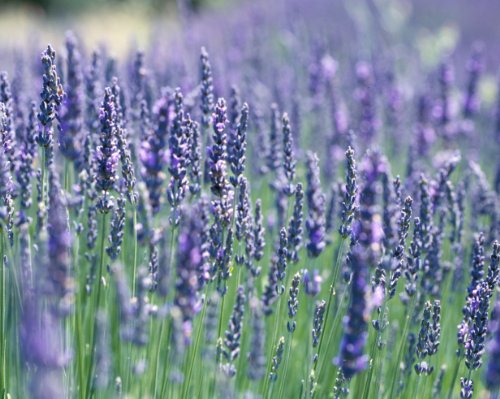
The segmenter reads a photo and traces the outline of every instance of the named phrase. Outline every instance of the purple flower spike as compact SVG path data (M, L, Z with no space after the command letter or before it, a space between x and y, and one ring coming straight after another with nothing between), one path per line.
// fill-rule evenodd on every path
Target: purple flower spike
M367 274L368 272L366 258L366 254L360 246L355 246L352 250L350 258L352 273L351 296L351 300L344 323L344 334L341 343L340 354L337 363L342 369L345 378L350 379L356 374L367 368L368 356L363 354L367 339L367 302L365 297L367 290Z

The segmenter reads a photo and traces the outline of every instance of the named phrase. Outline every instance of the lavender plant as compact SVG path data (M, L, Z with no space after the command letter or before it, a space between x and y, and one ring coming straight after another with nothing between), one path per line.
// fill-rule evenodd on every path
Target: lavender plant
M462 49L466 36L454 35L455 25L444 30L445 40L419 38L418 52L408 44L403 28L419 28L402 2L264 2L260 0L222 11L184 15L177 34L155 34L125 55L113 43L93 49L84 27L79 35L68 33L61 46L48 46L39 59L35 42L14 52L0 46L0 88L0 399L15 398L264 398L499 398L499 162L500 112L491 83L497 57L485 45ZM450 55L440 50L444 42Z

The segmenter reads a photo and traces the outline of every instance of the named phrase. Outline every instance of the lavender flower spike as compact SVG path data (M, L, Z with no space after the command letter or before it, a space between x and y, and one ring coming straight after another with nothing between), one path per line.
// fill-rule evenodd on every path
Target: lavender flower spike
M472 266L470 270L471 280L468 288L469 296L476 287L482 280L484 276L484 259L485 261L484 252L484 235L481 231L475 238L472 253Z
M175 93L175 116L173 121L169 139L170 159L169 170L171 177L167 192L167 198L171 206L171 213L170 220L172 224L177 225L179 222L178 210L188 190L189 186L187 176L187 165L189 161L189 145L186 124L191 124L189 116L185 117L184 114L182 94L178 88Z
M463 399L471 399L473 396L474 389L473 380L465 378L461 378L461 385L460 398Z
M271 260L271 264L269 268L268 277L268 281L262 296L263 308L264 314L267 316L272 313L272 306L278 297L278 296L283 294L285 288L282 283L284 280L286 275L287 259L287 238L286 229L282 228L280 232L279 245L277 252Z
M500 388L500 297L497 298L490 323L491 338L488 345L489 360L487 366L485 378L486 385L490 392L494 392Z
M213 144L208 152L210 168L211 188L212 193L217 197L221 197L226 189L227 183L226 167L227 155L227 141L226 126L227 120L226 113L227 111L225 99L221 98L217 102L213 118Z
M51 166L49 179L50 183L48 221L48 255L50 260L47 265L48 269L48 278L51 283L50 293L54 296L58 309L63 315L68 313L71 309L73 305L74 295L74 283L72 278L70 252L72 245L72 238L69 230L68 221L68 214L57 176Z
M9 163L7 159L6 155L2 149L0 149L0 230L7 226L7 231L9 228L9 208L11 204L12 200L12 179L10 175L9 168Z
M191 194L195 195L200 193L201 189L202 169L202 149L200 131L199 123L195 121L188 119L186 126L190 140L189 164L190 168L189 175L190 185L189 187Z
M306 194L308 209L308 217L306 221L306 227L308 234L308 239L307 248L309 257L315 258L319 256L325 247L325 199L324 195L321 191L319 175L319 167L317 154L308 153L307 158L307 189Z
M202 127L206 128L210 125L211 117L214 105L213 85L213 81L211 67L209 59L209 55L204 47L202 47L201 50L200 60L201 64L200 74L201 76L200 95L201 99L202 123Z
M34 368L34 372L30 383L30 389L31 397L35 399L62 399L66 397L65 392L61 387L64 386L63 379L63 368L70 362L70 355L67 350L63 345L63 338L64 332L58 318L48 309L41 306L31 298L26 300L21 329L21 337L23 344L21 347L24 360Z
M482 356L484 352L488 321L488 311L490 294L488 284L482 280L475 288L468 299L467 305L468 309L468 313L470 317L468 325L468 332L465 337L465 364L469 370L474 370L479 368L482 364Z
M100 144L97 148L97 178L96 182L97 188L101 193L99 201L99 210L106 214L113 206L113 198L109 192L114 189L118 178L117 171L118 163L120 156L117 146L116 131L115 121L116 121L114 98L110 87L105 89L104 98L100 112L101 131L100 136Z
M355 92L355 97L359 104L359 136L369 144L376 139L378 127L380 123L377 117L376 110L375 86L374 81L374 74L372 66L365 62L358 62L356 68L357 88Z
M137 194L135 191L136 180L135 175L135 170L132 161L131 151L135 148L129 144L125 125L124 112L121 105L122 99L121 89L116 78L113 78L112 83L112 92L114 96L115 112L116 121L115 122L117 145L120 154L122 182L120 182L120 190L126 192L128 200L135 205L137 202Z
M298 300L300 284L302 277L301 273L297 272L293 277L289 291L288 308L288 312L289 320L287 323L287 328L290 333L294 332L296 328L296 324L295 317L297 313L299 302Z
M420 331L418 336L417 351L417 355L420 361L414 367L417 374L431 374L434 368L423 360L428 356L431 356L437 352L439 346L440 332L440 302L436 301L432 304L428 300L425 305Z
M208 163L212 194L216 197L213 203L214 212L216 217L223 225L227 225L231 219L232 215L232 202L234 193L229 183L227 173L227 135L226 130L227 116L226 101L221 97L217 102L213 116L213 143L208 152Z
M279 139L279 113L278 106L275 102L271 106L271 116L270 125L269 140L270 146L266 161L268 169L272 171L278 172L281 167L281 142Z
M361 246L363 246L367 252L367 260L370 265L374 265L378 260L381 250L381 246L384 233L379 207L377 205L376 200L378 189L377 180L382 173L386 173L387 167L387 161L377 151L368 151L361 164L361 173L363 178L359 198L359 219L355 225L355 234Z
M236 239L241 242L246 236L250 228L250 205L248 181L245 177L241 177L239 184L240 189L238 197L238 201L236 207L235 230Z
M254 256L255 260L257 261L261 260L264 254L265 242L265 227L263 226L262 203L259 198L255 203L255 210L253 228L254 232L254 236L253 238L255 247Z
M283 141L283 173L285 177L284 185L285 187L285 193L289 196L293 195L295 191L294 181L295 179L295 171L296 163L293 148L293 137L291 132L290 121L287 113L284 113L282 119Z
M153 214L159 213L161 205L162 186L167 176L163 171L167 161L167 152L166 147L170 117L169 119L170 103L170 91L164 90L161 97L157 102L154 109L157 120L156 129L147 129L147 134L144 138L139 153L139 158L142 165L141 174L148 190L148 195ZM147 127L149 123L148 112L146 106L141 114L141 122L143 126Z
M246 137L247 133L248 125L249 107L245 102L241 109L241 114L239 118L238 124L233 134L232 132L229 149L229 159L231 170L233 174L230 179L231 183L236 187L240 178L243 174L245 170L247 139Z
M37 117L42 125L38 138L38 144L46 149L46 165L52 164L53 158L53 122L56 118L57 112L62 102L64 94L63 88L56 70L55 59L55 52L49 44L42 56L42 63L44 71L42 92L40 94L41 97L40 110Z
M355 203L357 194L356 169L356 163L354 157L354 151L350 146L346 152L346 158L347 162L346 167L346 187L342 204L341 219L342 223L339 229L339 232L344 239L350 235L352 223L356 209Z
M394 247L392 252L393 264L390 277L389 290L388 289L389 297L390 298L394 297L398 281L402 273L402 269L404 264L404 260L406 241L410 227L412 211L412 205L413 201L411 197L409 196L405 198L403 206L400 213L400 217L398 223L398 238L397 243Z
M479 109L479 105L478 86L482 72L484 68L483 53L483 47L481 43L475 43L472 54L467 64L467 69L469 76L466 93L463 106L463 111L462 111L464 118L469 119L473 117Z
M200 309L198 278L198 273L202 259L200 236L198 232L197 220L192 216L190 219L185 221L181 228L178 240L177 269L176 291L175 295L174 304L179 308L182 315L184 336L185 340L189 342L191 337L192 323L193 318Z
M321 337L321 333L323 326L324 315L326 308L326 303L323 299L316 304L313 321L312 337L313 341L312 343L313 347L318 346L320 337Z
M31 181L34 176L34 169L33 160L36 154L36 144L35 140L36 130L36 106L34 102L32 102L28 125L26 129L26 134L20 147L18 167L16 173L16 177L20 192L21 206L24 209L28 209L32 203L32 188Z
M254 297L252 302L250 300L250 307L252 310L252 334L250 350L248 357L248 369L247 373L250 380L258 380L264 377L266 360L264 352L265 352L265 328L262 312L260 308L260 303Z
M111 230L109 234L109 246L105 249L111 260L116 260L121 251L121 247L123 240L125 223L126 213L126 202L122 193L117 200L117 206L115 207L113 216L111 222Z
M356 246L352 250L350 260L352 272L351 300L344 323L344 334L341 342L340 355L336 362L342 369L345 378L350 379L356 374L366 368L368 357L363 353L367 338L367 319L366 314L367 308L367 304L365 296L367 289L367 271L366 256L362 251L362 247Z
M288 234L288 252L289 260L291 260L295 263L299 262L299 257L298 253L302 245L303 235L303 203L304 195L302 185L299 181L296 187L295 192L295 202L294 206L293 213L289 221Z
M222 351L229 364L223 366L226 373L231 377L235 375L237 370L234 365L234 362L238 356L240 351L240 343L242 331L246 297L244 293L244 287L239 285L237 292L236 300L230 320L228 328L225 333L225 338L224 342L227 349Z
M61 112L61 123L59 127L60 132L59 137L59 144L62 154L69 159L73 161L79 160L83 149L82 131L83 125L83 111L84 105L83 100L83 75L80 62L81 63L77 40L72 32L68 32L66 36L67 64L66 86L67 88Z
M495 287L499 285L499 276L500 272L499 268L500 252L500 245L498 241L493 242L493 248L488 269L486 280L490 289L491 293L494 293Z
M278 377L278 370L281 363L284 351L285 340L283 336L279 338L279 340L274 353L275 353L272 359L272 364L270 373L269 378L272 382L276 381Z
M320 293L321 289L321 284L323 280L317 269L313 269L311 273L306 269L303 273L303 277L304 291L308 296L314 297Z
M10 86L6 72L2 72L0 75L0 104L2 104L2 108L0 111L3 114L0 128L1 136L0 134L1 146L10 164L10 170L14 171L16 164L16 142L14 120L13 100Z

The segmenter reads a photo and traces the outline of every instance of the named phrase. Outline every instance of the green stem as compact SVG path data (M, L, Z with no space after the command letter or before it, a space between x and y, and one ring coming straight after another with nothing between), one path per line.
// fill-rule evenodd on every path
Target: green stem
M2 302L0 308L0 320L1 324L0 337L0 360L2 366L0 372L0 391L5 392L6 388L5 372L6 368L5 348L6 342L6 334L5 327L6 329L5 318L6 294L6 282L4 258L5 245L3 228L0 225L0 250L1 282L0 286L2 291L1 292L1 296Z
M318 354L318 358L312 367L315 372L319 362L319 358L321 351L324 339L325 332L328 326L328 321L330 313L331 304L336 293L335 288L335 284L337 280L340 269L340 265L343 255L345 244L346 239L341 237L337 251L337 258L335 263L331 282L329 295L327 303L325 315L324 326L321 332L320 337L317 354ZM318 376L319 378L323 364L323 362L318 371ZM340 310L340 306L336 313L336 317Z
M219 341L222 337L222 325L224 312L225 298L227 294L227 291L222 297L221 306L221 310L219 315L218 328L218 332L216 346L217 346ZM217 373L217 372L220 365L218 362L214 368L213 379L213 383L211 388L211 392L213 396L215 389ZM223 229L221 240L221 245L225 245L225 240L224 242L225 235ZM232 222L234 222L234 212L233 214L233 218Z
M162 343L164 338L164 323L163 321L160 325L160 329L158 346L156 355L155 366L154 377L155 375L154 384L154 391L153 389L154 396L152 397L157 397L157 391L159 378L160 378L158 374L160 359L160 348L162 347ZM165 379L168 376L164 376Z
M189 390L191 379L194 363L195 363L199 344L201 336L201 332L203 329L203 325L205 317L207 300L205 296L205 299L203 305L201 317L196 336L194 348L192 350L192 355L190 358L188 365L188 370L187 377L184 381L184 384L182 398L188 398Z
M289 364L289 360L291 351L293 335L290 331L289 333L288 340L287 339L286 346L286 350L284 368L285 366L283 373L278 392L278 398L281 398L283 393L284 384L287 380L287 376Z
M425 395L420 395L419 393L419 389L422 378L424 378L424 376L422 375L417 375L417 382L415 388L413 392L412 397L425 397ZM425 388L424 386L424 390L425 392ZM425 384L428 385L430 384ZM416 395L418 396L415 396Z
M85 384L84 369L85 369L84 362L84 358L85 346L83 342L83 333L80 313L78 310L81 309L81 304L80 295L77 295L77 310L75 313L76 337L77 345L77 363L79 383L79 395L81 399L85 398L85 392L83 388Z
M404 327L400 345L398 351L396 359L395 370L393 374L393 378L389 397L392 398L396 382L399 378L400 370L400 364L403 351L404 347L406 343L407 339L406 339L412 315L415 305L415 301L416 295L413 295L410 301L410 304L406 314Z
M375 352L377 340L377 336L376 335L373 339L372 345L370 351L369 360L371 363L369 367L370 367L367 379L365 382L363 392L363 399L369 398L369 394L371 386L371 382L374 368L375 368Z
M40 219L38 219L38 228L44 225L45 221L45 214L47 205L45 192L46 170L46 148L44 147L41 148L42 155L41 174L40 191L39 195L42 202L37 205L38 210L37 215L39 214ZM42 213L40 213L40 205L43 205Z
M154 398L157 398L158 384L160 379L158 375L159 367L161 358L160 354L162 347L162 342L164 338L165 329L165 325L166 320L162 320L160 327L160 341L158 345L156 355L155 370L154 374L156 377L154 383ZM174 245L176 233L176 227L175 224L172 228L169 247L169 262L168 267L171 268L173 263L174 255ZM170 338L169 336L170 334L170 327L167 336L168 341ZM164 379L168 379L168 375L164 374ZM162 393L163 389L164 384L162 386ZM167 346L169 345L169 341L167 344ZM135 209L134 212L135 215Z
M339 322L339 318L344 314L343 310L345 300L348 295L348 290L346 286L343 291L338 304L336 313L332 323L332 333L328 335L326 343L327 348L331 347L331 342L337 338L339 332L339 328L342 328L342 323ZM320 365L318 375L318 379L319 381L321 374L324 372L323 365L328 360L324 357Z
M42 151L42 155L41 174L41 196L43 202L45 198L45 185L46 165L46 150L43 146Z
M93 318L90 336L91 342L90 351L90 359L88 367L87 386L86 391L87 397L92 395L93 384L92 381L94 366L95 349L96 339L96 333L97 331L96 326L97 316L100 302L102 287L101 289L104 266L105 250L106 222L107 222L107 213L103 213L102 218L101 234L100 253L100 262L97 279L97 291L93 309Z
M277 312L275 316L275 321L274 336L271 342L271 352L277 342L279 328L281 321L282 306L283 304L282 296L287 290L291 273L287 272L285 277L284 290L279 295L278 303L277 308ZM267 370L266 376L269 376L272 358L270 356L267 366L266 370ZM268 384L265 384L266 389L264 391L264 399L267 395L267 390ZM270 380L268 377L266 381Z
M218 334L217 336L219 340L222 336L222 322L224 310L225 300L226 295L223 295L222 298L221 305L221 309L219 317L218 328Z
M278 335L279 328L281 323L281 317L283 302L282 298L284 293L287 292L289 282L290 272L288 272L285 277L285 281L284 288L283 292L278 295L280 295L278 300L277 311L275 318L275 322L274 335L273 339L271 343L271 351L277 343ZM270 357L268 362L267 369L267 375L269 375L272 358ZM265 391L265 396L267 393Z
M75 247L75 252L76 252L74 264L75 276L78 283L78 290L75 296L75 311L73 315L75 328L77 351L76 349L76 354L75 365L78 376L78 392L81 399L85 398L85 348L83 324L81 320L85 318L84 296L86 291L86 278L85 274L79 266L79 254L81 245L82 235L79 235ZM84 205L84 212L80 213L78 223L82 222L82 215L85 214L88 207L88 200L85 198Z
M138 250L137 229L137 207L138 206L134 205L133 214L133 232L134 242L133 273L133 277L132 294L134 298L135 296L136 285L137 265ZM173 235L175 230L174 228ZM172 250L172 245L171 248Z
M271 355L272 355L273 350L277 341L279 326L280 322L280 318L282 303L282 299L283 293L281 293L278 300L277 312L275 316L274 330L274 334L273 338L271 342ZM271 369L272 356L269 356L269 358L266 369L266 374L265 376L266 380L264 392L264 399L268 397L268 392L270 379L269 377Z
M170 347L170 335L172 331L172 325L173 321L170 317L167 321L168 325L167 326L166 340L167 352L165 355L167 366L170 362L170 354L171 356ZM170 395L166 396L165 391L167 386L167 382L169 378L168 367L165 371L164 375L161 389L159 398L173 397ZM170 384L169 388L171 389L174 384ZM155 394L154 398L158 397ZM161 347L161 343L160 341L160 345ZM156 391L156 386L155 389Z
M381 382L383 371L384 365L384 361L386 354L385 355L385 350L381 350L378 355L376 364L377 374L376 381L374 386L375 390L375 397L377 398L381 395L379 395L381 387ZM385 339L385 331L387 330L383 330L381 337L381 340L384 346L384 348L386 347L384 343Z
M312 346L312 334L310 328L313 322L314 314L314 301L308 301L307 306L307 316L312 315L312 318L309 317L306 329L308 338L307 341L307 347L305 361L305 375L303 381L303 397L306 398L309 396L309 379L311 372L310 362L313 359L309 359L312 351L313 353ZM302 398L302 395L299 397Z
M243 375L242 370L244 369L244 365L247 358L241 354L240 354L238 358L237 375L236 373L235 384L237 386L242 386L241 377ZM240 339L241 343L241 352L245 354L245 348L247 347L248 333L247 329L243 328ZM238 275L237 290L240 285L243 274L247 275L245 267L245 265L240 265ZM248 288L246 294L247 299L244 305L244 314L248 313L249 308L248 299L250 296Z
M372 362L369 372L369 375L365 386L364 393L364 398L368 398L371 390L372 385L371 382L374 370L376 367L379 371L382 366L382 357L380 352L378 357L375 354L377 347L377 343L381 341L381 346L382 345L385 328L381 330L382 323L386 314L387 308L385 298L382 306L379 310L377 320L378 318L378 323L379 329L376 330L376 336L372 339L374 339L370 352L370 358ZM380 371L377 376L377 383L374 387L377 391L377 398L378 396L378 378L380 375Z
M70 191L70 170L69 172L70 164L67 158L64 161L64 190L69 193Z
M462 355L461 357L460 355L455 365L452 379L448 393L448 399L451 399L453 395L453 391L456 381L461 363L462 359Z

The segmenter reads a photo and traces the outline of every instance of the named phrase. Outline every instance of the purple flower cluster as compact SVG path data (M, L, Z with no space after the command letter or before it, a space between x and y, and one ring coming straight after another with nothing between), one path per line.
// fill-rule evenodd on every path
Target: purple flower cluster
M63 100L64 92L60 79L57 73L55 61L56 54L50 44L42 56L42 63L44 71L42 91L40 92L41 101L39 109L38 118L42 126L37 139L38 144L46 150L46 165L52 164L53 158L53 123L56 118L58 110Z
M10 170L13 171L16 164L16 142L14 120L14 113L11 89L9 80L6 72L2 72L0 75L0 104L2 104L1 114L2 114L0 130L1 132L0 138L1 142L1 146L6 155L10 165Z
M83 73L81 63L81 58L76 37L71 32L66 35L67 66L65 78L67 88L61 110L59 130L59 142L61 153L69 159L76 162L81 157L83 140L82 138L84 98L83 95Z
M217 102L213 116L213 133L212 137L213 143L208 152L209 166L209 172L211 183L211 189L212 193L215 197L213 204L215 216L223 224L227 225L232 217L232 211L231 207L234 193L229 184L227 172L227 160L228 156L227 149L227 136L226 129L227 117L226 113L227 111L225 99L220 98Z
M344 334L341 342L340 353L337 362L342 371L345 378L350 379L356 374L364 370L367 366L368 357L363 354L367 339L367 317L366 319L367 305L366 297L367 289L367 263L366 254L360 246L355 246L349 259L352 272L351 299L346 318L344 322Z
M175 297L174 304L179 308L182 315L183 325L183 329L186 339L191 339L192 321L197 312L201 309L198 294L199 290L198 275L202 260L201 239L198 222L193 216L190 220L185 221L180 230L178 241L178 252L176 264L177 274Z
M237 370L234 365L234 363L240 352L240 343L243 325L243 321L246 299L243 286L239 286L237 292L236 302L230 319L228 328L225 333L225 338L224 342L225 346L223 350L223 354L229 364L223 366L226 373L230 376L234 376Z
M49 294L55 297L58 309L64 313L68 313L73 306L74 284L71 267L70 251L72 247L72 239L68 224L68 215L57 176L55 172L51 169L49 178L50 184L48 219L48 225L47 229L48 239L47 243L48 249L47 277L51 283L47 288Z
M112 92L111 88L106 88L100 112L101 131L97 148L97 172L96 187L100 192L99 209L103 212L108 212L113 206L113 200L110 192L114 190L118 177L117 172L120 154L117 147L116 128L116 121L115 98Z
M342 202L341 221L341 225L339 228L339 232L344 239L348 237L351 233L351 227L355 212L356 212L356 201L358 188L356 178L356 163L354 157L354 151L350 146L346 152L346 184Z
M162 186L166 178L164 171L165 166L168 160L168 152L166 147L169 130L171 106L171 93L166 89L155 105L155 109L154 113L156 121L156 126L147 128L150 123L146 118L147 108L144 109L144 115L142 118L142 123L147 132L140 149L139 156L142 166L141 174L147 188L149 200L153 213L157 214L160 210L162 199Z
M308 208L308 216L306 220L306 228L308 235L307 249L309 257L314 258L318 257L321 253L326 245L325 238L325 197L321 190L319 172L319 161L317 155L313 153L308 153L307 158L307 187L306 196Z
M487 350L490 355L486 373L486 383L491 392L499 388L500 384L500 300L497 299L491 317L490 326L491 338L488 345Z
M172 209L172 214L170 218L171 223L175 225L179 224L179 217L178 213L179 207L188 192L189 186L187 171L187 167L189 162L189 144L191 131L187 128L192 124L189 115L185 116L184 113L183 96L179 89L177 89L174 96L174 109L175 115L172 122L169 141L170 161L168 169L170 173L171 177L167 192L167 197Z
M203 46L201 49L200 61L201 65L200 74L201 81L200 92L201 102L200 100L200 105L203 116L201 121L203 128L207 128L210 124L214 105L213 83L212 72L208 54L205 48Z

